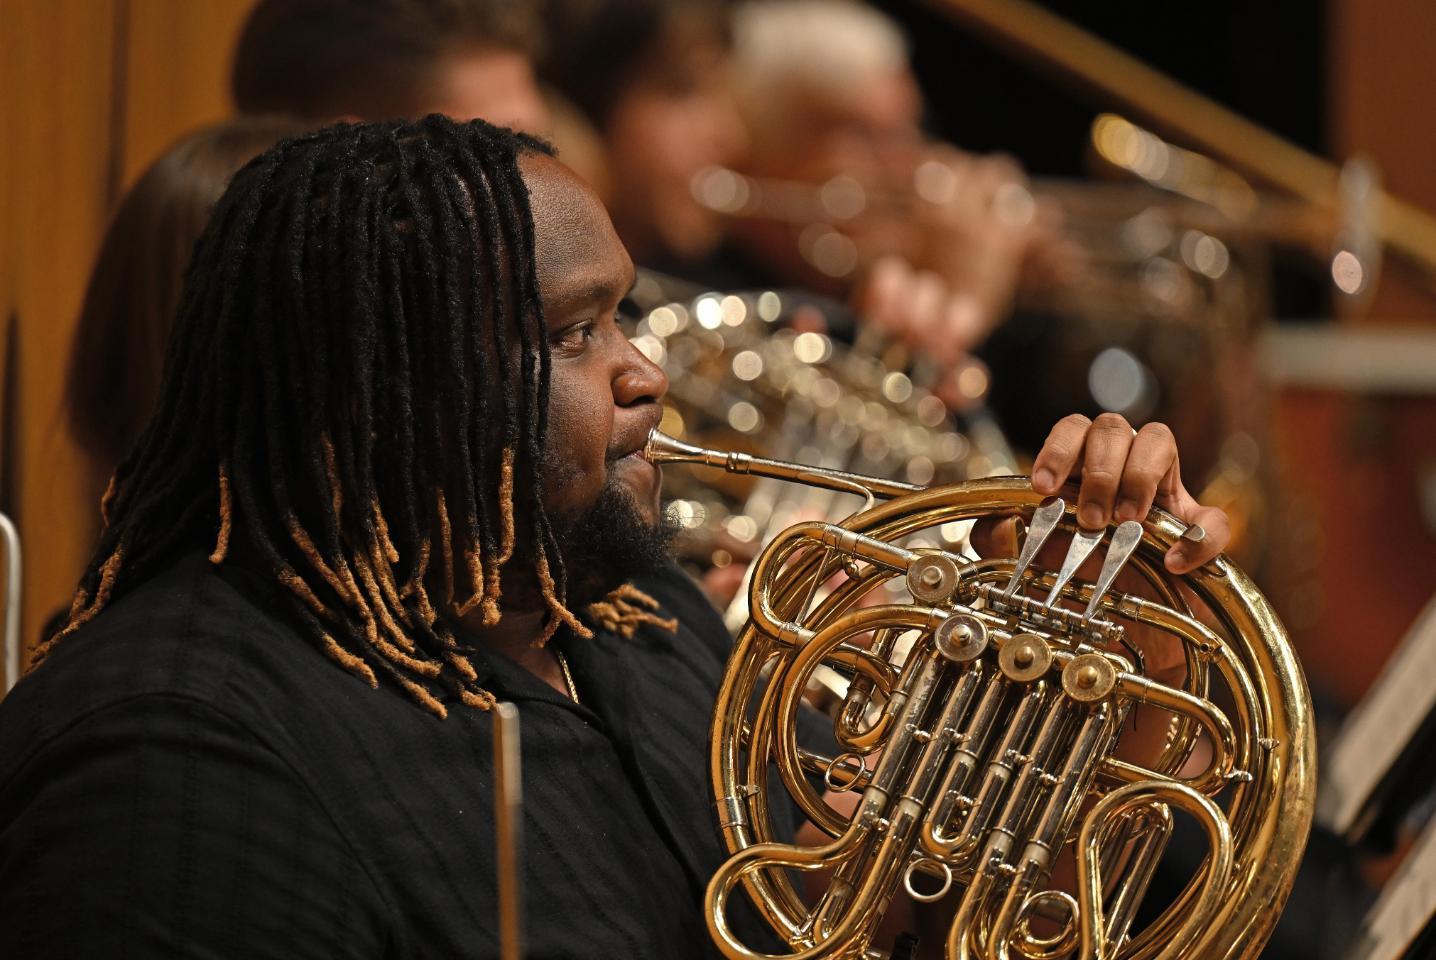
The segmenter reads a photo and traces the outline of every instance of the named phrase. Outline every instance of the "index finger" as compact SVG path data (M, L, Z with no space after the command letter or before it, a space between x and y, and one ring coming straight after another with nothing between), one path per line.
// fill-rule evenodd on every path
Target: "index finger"
M1046 496L1054 495L1068 479L1082 452L1091 423L1090 419L1080 414L1072 414L1059 421L1052 429L1034 461L1032 475L1032 484L1035 491Z

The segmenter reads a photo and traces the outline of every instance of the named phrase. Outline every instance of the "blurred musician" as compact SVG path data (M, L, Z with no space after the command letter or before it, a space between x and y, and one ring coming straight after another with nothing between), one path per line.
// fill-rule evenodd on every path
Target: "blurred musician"
M550 113L535 83L532 60L538 34L528 4L474 0L259 0L244 24L233 62L232 90L236 105L244 113L284 113L315 121L417 117L434 111L460 119L480 119L541 135L550 127Z
M524 717L527 933L532 956L676 957L707 954L700 904L705 881L724 856L709 816L705 741L728 639L712 610L665 558L657 469L639 455L667 384L630 342L616 321L634 269L596 197L537 142L488 125L433 118L414 124L345 125L281 144L237 174L194 253L156 410L106 501L108 522L61 633L37 651L32 671L0 705L0 918L9 956L477 957L496 956L488 710L498 696L520 702ZM1063 420L1037 461L1034 484L1047 493L1082 468L1081 523L1141 515L1153 502L1207 528L1205 541L1174 546L1168 568L1190 570L1224 547L1226 520L1182 489L1170 432L1112 418Z
M259 0L245 22L232 64L231 87L235 102L243 112L282 112L321 122L362 119L419 118L435 111L459 120L483 119L547 138L571 166L593 184L602 184L608 173L602 149L590 124L565 100L540 87L535 78L535 58L546 44L532 3L489 0Z
M607 186L603 196L619 234L637 262L657 270L729 288L743 284L745 277L696 277L723 238L724 219L696 202L692 192L693 179L704 169L736 163L748 146L747 134L734 102L729 75L726 7L712 0L552 0L545 7L550 31L540 72L595 128L604 152Z
M212 208L238 168L283 137L297 134L304 128L300 121L261 116L216 123L180 138L145 171L121 201L103 239L86 291L69 360L65 404L70 429L84 454L90 481L82 509L90 516L113 471L147 422L158 392L164 347L179 301L183 272Z
M760 282L750 268L730 269L718 252L726 230L725 218L694 196L694 181L703 171L740 164L749 147L749 136L734 98L730 49L730 9L718 0L547 0L543 7L549 32L540 66L540 76L580 113L597 135L605 162L599 191L624 242L637 261L656 270L715 289L740 289Z
M951 344L969 350L1006 317L1024 273L1030 282L1042 266L1066 265L1055 231L1055 209L1035 203L1019 167L1007 157L970 155L930 140L922 130L923 98L909 66L906 42L898 26L874 8L849 0L753 0L738 7L733 18L733 73L740 107L751 132L752 147L740 169L771 191L785 184L824 189L813 222L774 216L770 200L754 202L751 217L740 212L732 228L746 256L807 287L831 291L849 290L863 268L884 256L898 256L917 270L922 283L945 282L954 302L945 319Z

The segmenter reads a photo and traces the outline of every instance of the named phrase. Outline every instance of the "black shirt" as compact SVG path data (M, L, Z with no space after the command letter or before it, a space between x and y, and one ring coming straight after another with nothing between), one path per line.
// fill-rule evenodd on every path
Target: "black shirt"
M447 721L438 719L386 684L376 691L331 662L288 623L270 584L231 565L216 569L197 553L134 590L72 636L0 705L0 930L13 957L488 957L497 955L490 716L451 702ZM526 956L533 958L710 956L700 903L707 879L725 858L712 812L706 769L709 716L730 643L716 614L687 577L675 570L640 583L682 622L676 635L645 627L630 641L606 634L566 644L581 706L500 656L475 657L485 688L520 708L524 764L523 880ZM772 946L748 916L736 918L752 946Z

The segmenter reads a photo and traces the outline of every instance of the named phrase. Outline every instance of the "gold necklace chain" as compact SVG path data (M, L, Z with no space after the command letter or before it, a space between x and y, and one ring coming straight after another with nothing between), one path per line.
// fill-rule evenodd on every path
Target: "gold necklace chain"
M555 647L554 652L561 669L562 674L570 697L575 704L580 703L579 696L566 658L562 652Z

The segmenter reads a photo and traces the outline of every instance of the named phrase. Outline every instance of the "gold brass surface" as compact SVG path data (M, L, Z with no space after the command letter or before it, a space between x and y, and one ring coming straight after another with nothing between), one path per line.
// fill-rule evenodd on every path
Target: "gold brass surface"
M1162 556L1183 534L1184 524L1157 510L1142 523L1141 542L1093 583L1070 553L1060 576L1046 570L1042 552L1024 549L1025 571L1012 558L968 556L933 548L923 534L939 524L1015 516L1071 537L1078 529L1071 507L1036 495L1027 480L1002 476L913 491L903 485L863 481L874 504L840 523L802 522L780 532L755 560L749 592L750 623L740 631L719 693L712 727L710 769L720 827L730 858L710 880L705 905L709 930L722 954L735 960L766 957L738 940L727 919L730 900L741 889L795 957L884 957L874 931L895 895L929 902L951 892L958 900L944 946L947 958L1238 958L1258 955L1289 892L1312 818L1315 775L1310 701L1282 625L1253 583L1223 556L1178 579L1163 573ZM1155 920L1134 931L1134 918L1178 816L1195 821L1211 848L1205 866ZM830 758L798 747L795 725L808 680L820 666L840 673L848 682L832 721L840 753ZM681 447L656 434L647 453L653 461L704 463L851 489L853 475ZM826 841L808 847L776 841L768 816L771 770ZM936 555L953 565L958 582L934 601L917 600L905 586L942 578L921 576ZM826 891L811 904L795 885L792 872L828 871ZM852 814L836 810L814 782L858 796ZM1070 857L1075 875L1069 891L1052 879L1055 865ZM1142 729L1160 734L1137 758L1130 738ZM1113 534L1079 548L1101 554ZM1107 574L1125 562L1128 579Z

